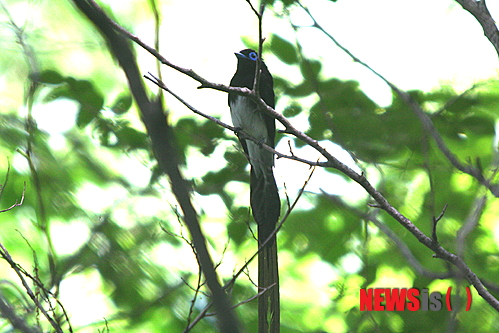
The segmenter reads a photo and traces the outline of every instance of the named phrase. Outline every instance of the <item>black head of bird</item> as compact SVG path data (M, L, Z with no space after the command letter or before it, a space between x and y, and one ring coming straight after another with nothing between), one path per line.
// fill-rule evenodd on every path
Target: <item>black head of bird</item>
M258 58L258 54L255 50L249 49L245 49L235 53L238 61L236 72L230 83L231 86L240 87L244 87L252 89L254 84L255 78L256 66ZM260 95L266 104L274 108L275 105L273 87L273 78L262 59L260 67L261 71L260 84L259 91L260 89ZM229 101L233 98L234 94L228 94L232 96Z
M232 82L230 84L234 86L245 87L252 89L253 87L258 56L257 52L251 49L245 49L235 54L238 61L237 66L237 70Z

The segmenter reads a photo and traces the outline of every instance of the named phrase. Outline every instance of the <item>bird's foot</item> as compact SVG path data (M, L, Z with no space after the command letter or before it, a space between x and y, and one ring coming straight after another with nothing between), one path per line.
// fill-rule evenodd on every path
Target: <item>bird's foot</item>
M235 132L236 136L239 136L240 132L243 130L242 127L236 126L234 128L234 134Z

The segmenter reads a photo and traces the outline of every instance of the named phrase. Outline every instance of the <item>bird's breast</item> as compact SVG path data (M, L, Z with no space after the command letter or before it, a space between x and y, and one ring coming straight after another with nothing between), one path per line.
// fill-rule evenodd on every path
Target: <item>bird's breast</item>
M242 96L236 96L230 104L230 108L233 125L242 129L250 135L259 140L266 142L268 141L268 133L262 113L256 109L256 104L246 97Z

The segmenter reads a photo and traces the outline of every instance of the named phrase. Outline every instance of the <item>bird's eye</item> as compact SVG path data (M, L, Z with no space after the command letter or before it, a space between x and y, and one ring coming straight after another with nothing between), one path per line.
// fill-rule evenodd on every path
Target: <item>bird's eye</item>
M258 56L256 52L252 52L250 53L249 54L249 58L252 60L257 60Z

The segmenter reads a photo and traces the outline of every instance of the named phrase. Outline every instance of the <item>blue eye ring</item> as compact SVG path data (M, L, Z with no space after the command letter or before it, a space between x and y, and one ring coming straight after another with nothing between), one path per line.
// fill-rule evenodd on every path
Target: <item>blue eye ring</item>
M258 57L257 53L255 52L250 52L249 54L249 58L254 61L256 61Z

